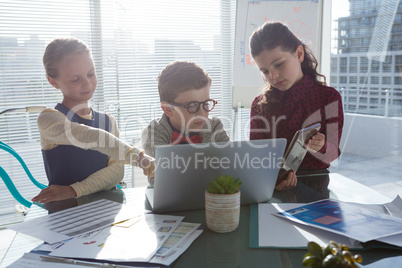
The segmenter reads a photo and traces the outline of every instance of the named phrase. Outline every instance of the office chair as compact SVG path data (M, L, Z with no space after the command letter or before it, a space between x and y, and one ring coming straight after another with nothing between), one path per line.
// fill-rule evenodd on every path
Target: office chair
M10 177L4 169L4 168L0 166L0 177L3 179L4 183L12 195L19 203L28 208L31 208L32 202L24 198L17 189L14 184ZM0 141L0 149L1 149L9 153L16 158L23 168L25 172L28 176L32 183L40 189L43 189L47 187L47 185L41 183L36 180L32 175L24 161L18 153L10 146L4 142ZM24 108L13 108L4 110L0 112L0 115L10 112L15 111L21 111L29 113L35 112L38 113L45 109L47 106L29 106Z
M15 186L7 172L0 165L0 176L8 189L13 196L19 203L28 208L30 208L32 204L32 202L24 198L19 192ZM1 149L8 152L16 158L19 162L23 168L29 178L33 184L39 188L41 190L47 187L47 185L41 183L35 179L22 158L21 157L15 150L8 145L1 141L0 142L0 149ZM117 188L122 189L122 187L118 184L117 183Z
M4 168L0 166L0 176L8 189L13 196L19 203L28 208L31 208L32 202L27 200L20 194L12 180ZM1 141L0 142L0 149L4 150L14 156L19 162L32 183L40 189L43 189L47 187L47 185L45 185L36 180L31 173L28 168L24 161L21 157L12 147ZM13 108L4 110L0 112L0 115L13 111L34 112L40 112L47 107L45 106L31 106L23 108Z
M22 196L19 192L15 186L15 185L6 171L0 165L0 176L4 182L6 186L15 199L21 204L26 207L31 207L32 203L33 202L29 201ZM8 145L3 142L0 141L0 149L1 149L9 153L15 157L19 162L23 168L25 172L33 184L42 190L43 189L47 187L47 185L41 183L35 179L29 170L23 159L21 157L15 150Z

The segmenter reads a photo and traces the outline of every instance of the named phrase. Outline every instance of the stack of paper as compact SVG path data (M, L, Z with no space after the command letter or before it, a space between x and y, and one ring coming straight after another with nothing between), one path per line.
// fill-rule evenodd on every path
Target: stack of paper
M329 199L319 201L308 204L261 204L251 207L250 238L250 247L300 248L306 248L308 241L314 241L324 247L331 240L347 245L351 248L362 248L362 243L374 240L387 243L393 246L402 247L402 200L399 196L390 203L379 205L368 205L352 203L348 203Z
M179 255L183 253L200 234L203 230L198 230L201 224L181 222L185 217L175 216L150 214L126 205L103 199L98 201L58 212L36 219L9 227L15 230L43 240L47 242L33 251L45 253L49 256L60 258L89 259L116 262L133 262L156 263L166 265L170 265Z

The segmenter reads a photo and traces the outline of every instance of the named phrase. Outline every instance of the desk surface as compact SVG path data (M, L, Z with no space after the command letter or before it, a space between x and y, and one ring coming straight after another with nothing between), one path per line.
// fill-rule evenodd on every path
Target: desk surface
M210 231L205 224L205 210L184 211L167 214L185 216L185 221L204 224L204 232L194 242L185 253L173 263L172 267L195 267L259 267L263 264L269 264L269 267L302 267L301 261L307 250L265 249L253 249L248 247L249 239L250 206L241 206L240 221L238 229L231 233L221 234ZM367 187L338 174L331 174L328 176L311 176L300 179L297 186L290 191L280 192L275 192L270 202L285 203L307 203L330 197L343 201L373 204L385 203L392 201L389 197L383 195ZM133 188L129 189L105 191L80 198L56 202L46 208L51 211L56 211L104 198L112 200L141 206L145 206L145 188ZM1 263L1 267L5 267L19 258L25 253L42 243L42 241L23 234L17 233ZM393 249L371 249L362 251L353 251L353 253L361 253L364 260L363 264L368 264L383 259L402 255L402 251ZM34 205L28 214L26 219L47 215L49 211ZM397 261L402 262L401 257L397 257Z

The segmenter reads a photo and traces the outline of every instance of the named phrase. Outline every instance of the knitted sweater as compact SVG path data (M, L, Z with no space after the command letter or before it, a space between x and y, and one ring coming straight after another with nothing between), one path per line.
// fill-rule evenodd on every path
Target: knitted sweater
M147 127L143 130L142 135L142 146L147 154L155 158L155 150L157 146L162 145L166 145L171 144L172 135L174 131L169 123L168 118L164 113L161 118L155 119L151 121ZM199 134L202 138L202 143L217 142L223 142L231 140L223 128L222 122L217 117L213 117L208 119L208 123L205 124L202 130L200 130Z

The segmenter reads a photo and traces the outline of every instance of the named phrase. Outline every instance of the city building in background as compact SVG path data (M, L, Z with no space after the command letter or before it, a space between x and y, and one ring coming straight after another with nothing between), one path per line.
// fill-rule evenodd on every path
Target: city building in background
M342 93L345 112L387 116L395 117L402 115L402 6L401 1L357 0L349 0L350 15L346 17L340 17L338 21L336 47L336 53L331 54L331 75L330 84Z

